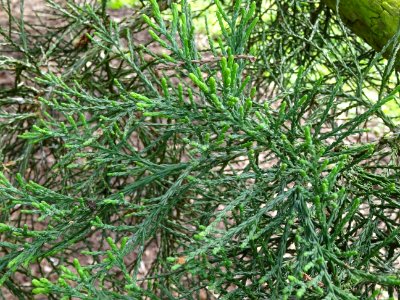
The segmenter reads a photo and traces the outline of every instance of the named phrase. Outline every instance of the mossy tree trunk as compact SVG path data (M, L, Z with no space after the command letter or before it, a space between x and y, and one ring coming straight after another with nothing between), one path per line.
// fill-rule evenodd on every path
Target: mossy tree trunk
M349 28L356 34L362 38L376 50L380 51L386 44L396 33L399 27L400 17L400 0L341 0L339 4L339 12L342 19ZM336 11L337 5L337 0L321 0L324 2L332 9Z

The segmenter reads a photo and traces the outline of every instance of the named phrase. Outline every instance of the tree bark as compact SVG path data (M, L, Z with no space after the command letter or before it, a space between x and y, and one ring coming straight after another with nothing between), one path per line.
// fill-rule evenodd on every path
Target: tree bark
M377 51L381 51L382 49L387 43L398 31L400 23L400 0L341 0L339 3L339 14L346 25L357 35L362 38ZM337 0L321 0L325 3L333 10L336 11L337 5ZM389 55L390 51L386 51L385 56Z

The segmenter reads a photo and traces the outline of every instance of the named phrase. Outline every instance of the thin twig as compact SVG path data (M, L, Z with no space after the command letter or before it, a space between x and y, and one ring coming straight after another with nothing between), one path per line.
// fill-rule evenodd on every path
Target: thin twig
M196 64L201 64L214 63L219 62L222 58L222 56L218 57L214 57L206 58L199 60L190 60L191 63ZM174 68L180 67L186 64L188 62L176 62L178 63L174 63L156 66L159 70L172 69L176 69ZM243 59L248 60L253 63L256 61L256 57L247 55L235 55L234 58L237 59Z

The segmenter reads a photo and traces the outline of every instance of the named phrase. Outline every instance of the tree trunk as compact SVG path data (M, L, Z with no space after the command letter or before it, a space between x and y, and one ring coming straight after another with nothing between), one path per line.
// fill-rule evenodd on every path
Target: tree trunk
M354 33L362 38L377 51L381 51L386 44L398 31L400 22L400 0L341 0L339 4L339 12L341 17L344 22ZM336 11L337 4L337 0L321 0L324 2L332 9ZM386 57L390 52L386 51Z

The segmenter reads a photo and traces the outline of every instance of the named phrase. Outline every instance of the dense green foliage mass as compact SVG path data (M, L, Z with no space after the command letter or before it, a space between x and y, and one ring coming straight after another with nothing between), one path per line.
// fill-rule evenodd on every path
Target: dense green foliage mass
M400 201L399 130L394 112L399 107L394 58L387 61L347 31L340 20L325 6L314 1L236 1L233 6L215 1L208 9L217 9L216 20L206 11L192 11L189 2L146 2L140 12L116 21L108 15L107 2L57 1L47 0L50 9L32 20L15 13L9 1L2 1L2 8L9 16L6 25L0 27L0 69L14 76L14 83L0 88L0 281L2 298L34 299L35 295L50 299L372 299L395 296L399 291L399 215ZM197 32L192 23L201 21L205 14L205 32ZM25 2L21 1L18 10L23 14Z

